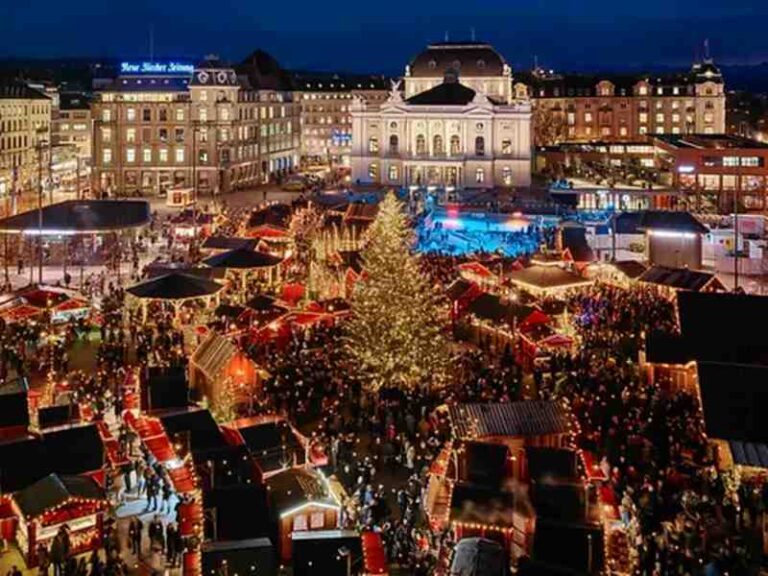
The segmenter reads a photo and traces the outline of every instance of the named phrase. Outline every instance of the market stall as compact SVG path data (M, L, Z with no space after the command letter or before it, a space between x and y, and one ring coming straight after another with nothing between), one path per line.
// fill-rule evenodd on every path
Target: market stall
M245 248L237 248L210 257L204 260L204 264L213 268L222 268L239 277L242 292L245 292L249 275L254 275L272 284L280 280L280 265L284 259L278 256Z
M148 312L148 306L153 302L167 302L173 306L175 315L178 318L181 307L185 302L197 300L201 300L209 304L211 300L217 299L218 293L226 287L215 281L181 273L172 273L150 279L139 283L126 289L127 293L142 305L143 321L147 322Z
M79 554L98 548L101 544L103 533L103 515L109 505L103 489L91 478L79 476L60 476L56 474L51 474L13 495L12 505L18 520L15 538L28 566L36 566L38 561L37 554L38 546L42 545L49 548L54 538L62 531L66 531L69 537L71 554Z
M190 384L199 396L206 399L212 409L216 410L224 403L235 404L253 402L255 396L260 394L264 372L237 347L229 338L215 332L211 332L208 336L193 353L190 359Z

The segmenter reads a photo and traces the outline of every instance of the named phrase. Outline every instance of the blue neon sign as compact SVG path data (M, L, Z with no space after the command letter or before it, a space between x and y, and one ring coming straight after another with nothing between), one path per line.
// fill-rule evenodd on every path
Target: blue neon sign
M194 71L194 65L175 62L159 63L161 62L144 62L138 63L126 62L122 62L120 68L121 74L192 74Z

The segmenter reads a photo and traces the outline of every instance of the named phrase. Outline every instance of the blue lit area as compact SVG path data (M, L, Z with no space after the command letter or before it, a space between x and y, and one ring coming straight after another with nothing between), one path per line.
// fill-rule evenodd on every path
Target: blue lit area
M492 253L502 254L509 257L516 257L536 252L548 233L557 223L557 218L538 216L529 216L518 213L510 214L499 214L480 212L467 212L449 208L432 210L419 220L417 227L417 251L424 253L437 253L457 255Z

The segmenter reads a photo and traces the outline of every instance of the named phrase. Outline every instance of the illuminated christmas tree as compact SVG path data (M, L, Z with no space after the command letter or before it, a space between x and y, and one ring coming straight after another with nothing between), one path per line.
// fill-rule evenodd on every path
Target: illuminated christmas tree
M369 241L363 251L364 277L356 286L352 299L352 315L347 324L346 347L349 358L358 376L371 392L383 387L409 388L423 385L435 386L442 384L449 371L450 354L442 331L446 315L430 285L420 269L417 257L411 254L412 234L397 198L390 192L381 203L379 212L369 231Z

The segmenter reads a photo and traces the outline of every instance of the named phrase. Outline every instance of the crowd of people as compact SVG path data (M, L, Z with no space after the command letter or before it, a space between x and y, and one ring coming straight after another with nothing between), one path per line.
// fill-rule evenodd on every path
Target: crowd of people
M757 534L768 497L768 489L715 469L706 440L699 401L695 393L647 382L637 359L650 330L677 331L674 303L655 289L596 284L569 294L564 303L576 346L549 354L548 362L523 365L511 345L500 349L454 341L452 383L446 390L414 389L366 393L346 360L343 321L294 328L280 341L256 341L240 337L245 351L269 375L260 394L246 409L251 413L280 413L328 454L327 473L335 475L349 496L343 504L342 526L380 532L390 562L410 574L431 575L454 543L450 531L437 531L430 526L423 507L430 466L449 438L436 413L445 402L509 402L525 399L565 399L578 425L577 446L595 455L606 478L605 498L617 511L627 539L626 556L642 576L714 574L746 574L755 565ZM173 312L156 305L148 322L127 305L124 287L103 274L89 278L84 291L98 297L101 305L99 327L93 330L78 319L61 328L62 337L51 343L43 336L45 323L0 321L0 376L29 373L45 348L46 366L58 380L67 378L73 402L90 405L96 418L107 420L117 436L124 464L107 475L106 485L115 506L137 505L122 534L114 517L107 522L103 550L78 560L70 559L66 531L48 548L40 549L40 573L70 576L126 574L126 561L158 559L162 568L177 569L186 545L179 527L179 500L167 475L123 419L125 378L133 367L181 365L187 359L192 343ZM421 256L422 269L441 295L458 276L458 268L469 256L434 252ZM182 258L166 225L156 224L129 249L136 279L142 275L136 263L148 248L164 241L173 258ZM73 342L98 331L94 371L70 371L68 351ZM534 252L542 238L542 230L525 231L525 252ZM231 213L230 233L247 213ZM266 289L261 282L247 285L248 295ZM518 243L517 233L508 233L503 242ZM424 243L446 233L437 229Z

